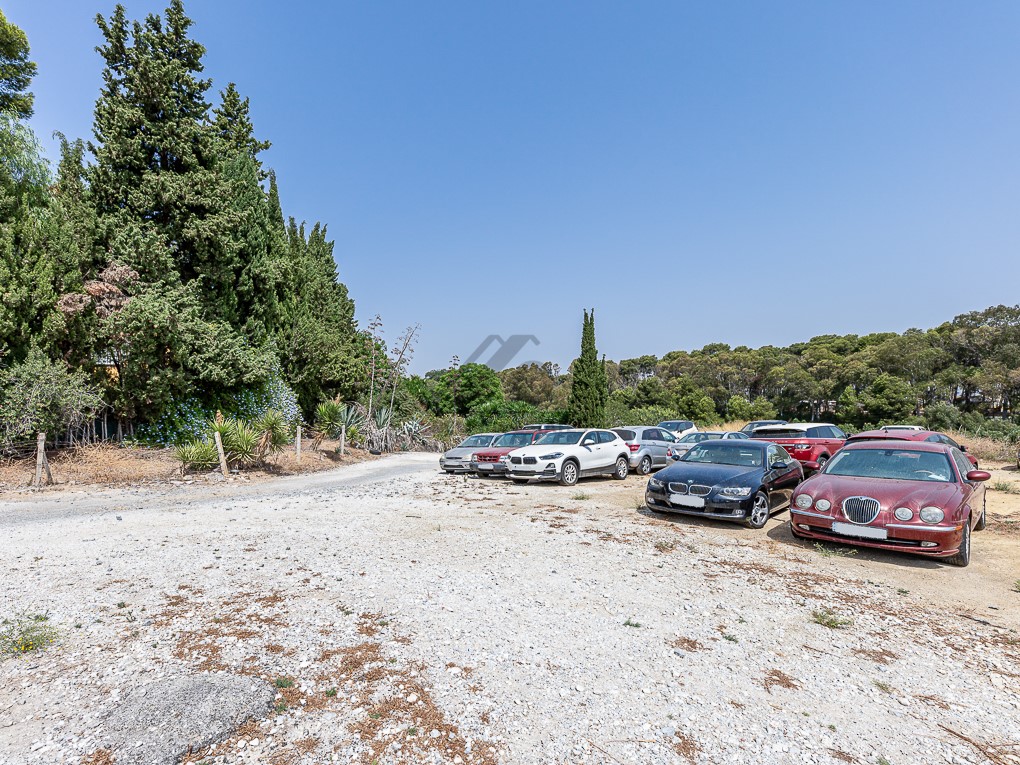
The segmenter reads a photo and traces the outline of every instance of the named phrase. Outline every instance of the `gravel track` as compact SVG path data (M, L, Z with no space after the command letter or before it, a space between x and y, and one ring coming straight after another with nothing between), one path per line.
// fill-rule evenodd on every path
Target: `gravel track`
M825 557L791 539L778 518L763 532L638 512L643 479L587 481L572 489L549 485L528 486L436 474L434 455L398 455L366 464L255 485L50 495L0 505L5 583L0 595L0 615L47 612L62 636L51 650L0 662L0 764L106 763L153 752L150 762L265 763L676 763L987 763L963 735L990 747L1020 740L1020 596L990 591L995 572L895 565L893 556ZM157 749L158 725L130 729L132 700L151 693L170 715L187 717L212 674L257 694L271 686L274 708L237 728L236 713L212 724L221 743L192 753ZM921 583L985 576L987 596L968 612ZM820 624L829 615L849 622L837 630ZM1020 762L1015 748L1000 750L1004 762Z

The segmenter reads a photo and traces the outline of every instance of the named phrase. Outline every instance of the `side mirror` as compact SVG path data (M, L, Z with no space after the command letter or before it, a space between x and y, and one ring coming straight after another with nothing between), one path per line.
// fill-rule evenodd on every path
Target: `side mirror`
M961 452L966 453L968 451L966 446L962 445L960 447Z
M590 446L595 444L595 440L591 438L585 438L582 442L581 446Z
M810 471L818 471L821 469L821 465L815 461L809 461L802 463L803 468Z
M991 474L989 472L981 470L971 470L966 475L966 480L972 482L982 482L987 481L991 478Z
M773 462L769 469L776 470L784 470L788 468L788 463L780 461L778 462Z

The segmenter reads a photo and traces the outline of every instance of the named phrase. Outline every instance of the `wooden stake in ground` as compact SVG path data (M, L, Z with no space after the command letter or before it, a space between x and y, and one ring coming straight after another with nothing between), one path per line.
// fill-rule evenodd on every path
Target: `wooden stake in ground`
M346 436L346 423L341 423L340 450L340 455L343 456L345 455Z
M217 450L222 474L223 474L224 478L229 478L229 469L227 463L220 433L218 431L214 431L214 437L215 445Z
M35 477L32 485L36 487L43 485L42 475L44 470L46 474L46 485L51 485L53 481L46 453L46 433L37 433L37 457Z
M296 461L300 463L301 459L301 451L302 429L302 425L297 425L296 430L295 446L296 450Z

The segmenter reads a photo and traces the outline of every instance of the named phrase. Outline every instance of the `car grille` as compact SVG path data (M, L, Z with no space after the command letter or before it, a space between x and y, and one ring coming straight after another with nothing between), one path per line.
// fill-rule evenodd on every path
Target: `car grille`
M499 457L496 455L478 455L478 462L489 463L494 463L498 461Z
M842 510L845 517L853 523L861 525L869 524L875 520L880 510L880 504L878 500L868 497L859 496L855 497L849 497L844 500L842 504Z
M512 464L518 465L522 464L522 459L519 457L511 457L510 460Z
M712 486L700 485L689 485L684 483L674 482L668 483L668 489L671 493L678 494L689 494L701 497L707 496L712 490Z
M532 465L537 464L537 459L534 457L526 457L522 460L524 464Z

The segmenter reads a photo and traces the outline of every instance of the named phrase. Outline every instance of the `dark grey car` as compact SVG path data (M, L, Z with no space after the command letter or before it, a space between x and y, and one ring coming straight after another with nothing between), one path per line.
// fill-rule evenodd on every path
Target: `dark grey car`
M627 426L613 429L626 443L630 451L629 460L630 468L643 475L651 472L670 463L667 453L668 449L677 443L677 439L670 431L654 426Z

